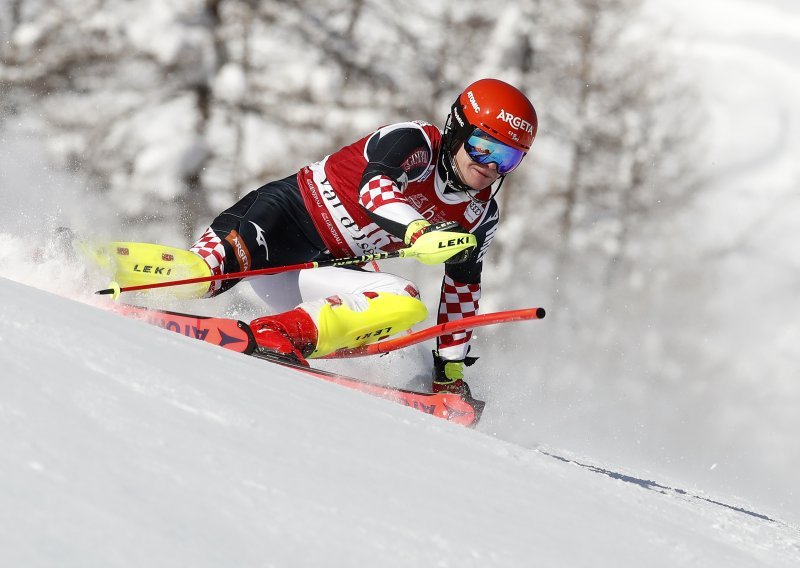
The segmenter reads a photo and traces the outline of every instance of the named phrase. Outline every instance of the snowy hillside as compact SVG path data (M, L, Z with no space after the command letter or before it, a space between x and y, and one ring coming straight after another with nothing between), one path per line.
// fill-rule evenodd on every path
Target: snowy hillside
M569 461L561 450L525 449L421 413L198 342L6 279L0 279L0 564L4 566L527 566L797 566L800 562L800 533L796 528L719 495L710 496L617 472L620 464L588 465L588 458Z

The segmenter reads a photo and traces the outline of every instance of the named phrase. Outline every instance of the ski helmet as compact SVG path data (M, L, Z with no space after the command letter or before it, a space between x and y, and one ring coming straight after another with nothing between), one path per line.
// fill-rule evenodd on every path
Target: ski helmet
M493 144L501 151L487 154L485 148L473 149L470 145L469 154L472 159L481 163L495 162L502 177L516 168L530 148L536 135L538 120L534 107L523 93L508 83L495 79L481 79L467 86L453 104L445 126L439 164L443 179L454 189L464 191L472 189L458 177L454 156L461 144L480 138L486 143Z

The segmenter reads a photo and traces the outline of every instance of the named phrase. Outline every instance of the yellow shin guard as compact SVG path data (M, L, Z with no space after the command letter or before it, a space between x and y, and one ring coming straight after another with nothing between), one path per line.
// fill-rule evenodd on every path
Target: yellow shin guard
M427 310L424 304L418 299L403 295L383 292L372 298L367 297L368 307L362 311L356 311L344 304L332 305L328 302L324 303L315 319L318 329L318 339L316 348L309 358L322 357L339 349L356 347L375 342L386 337L406 330L427 317Z
M200 256L190 251L162 245L136 242L113 242L102 245L94 246L83 244L81 250L99 269L107 274L122 287L156 283L173 280L211 276L211 270ZM170 294L182 298L200 298L209 290L209 283L203 283L180 286L171 289Z

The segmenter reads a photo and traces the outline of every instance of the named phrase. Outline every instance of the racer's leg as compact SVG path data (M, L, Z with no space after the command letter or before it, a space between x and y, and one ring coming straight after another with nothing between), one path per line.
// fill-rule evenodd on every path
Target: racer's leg
M275 315L259 318L250 323L259 345L276 352L292 356L298 360L324 356L338 349L355 347L374 342L407 329L427 316L426 306L418 299L419 293L415 285L406 279L387 273L378 273L342 268L319 268L300 272L298 278L298 286L302 298L313 298L299 304L295 309ZM293 350L285 343L287 338Z
M303 204L295 176L291 176L281 180L271 182L249 193L238 202L216 217L200 239L191 247L191 251L199 255L208 265L213 274L217 275L290 264L295 264L314 260L324 254L325 247L318 235L311 219ZM236 284L238 280L212 282L206 295L212 296L224 291Z

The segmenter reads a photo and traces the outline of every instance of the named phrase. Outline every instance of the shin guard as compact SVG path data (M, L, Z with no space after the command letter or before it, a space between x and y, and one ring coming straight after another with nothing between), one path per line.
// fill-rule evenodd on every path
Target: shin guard
M345 296L334 296L323 300L301 304L299 307L309 313L317 325L318 334L317 345L310 358L322 357L342 348L353 348L378 341L395 334L407 330L427 317L427 310L423 302L409 296L385 292L367 293Z

